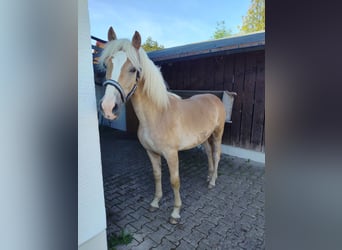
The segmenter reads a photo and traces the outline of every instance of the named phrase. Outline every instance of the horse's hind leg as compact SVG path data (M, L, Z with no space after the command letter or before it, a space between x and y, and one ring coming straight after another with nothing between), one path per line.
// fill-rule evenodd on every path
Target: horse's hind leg
M218 164L219 164L221 152L221 144L224 126L224 124L223 123L223 127L220 127L215 130L211 137L210 146L211 144L213 159L214 167L214 171L211 179L208 186L209 189L213 188L215 185L215 184L217 177Z
M161 174L161 156L151 151L147 151L149 157L152 164L154 177L155 183L155 193L153 201L150 204L150 211L152 212L158 209L159 207L159 202L162 197L162 193Z
M169 222L172 224L178 224L178 223L180 219L180 211L182 203L179 190L180 190L179 166L178 156L178 152L176 151L167 152L164 156L167 162L169 170L170 176L170 180L171 184L174 194L174 206Z
M208 172L207 181L209 182L211 179L213 175L214 171L213 158L212 147L209 142L210 138L208 138L203 144L204 147L207 155L208 161Z

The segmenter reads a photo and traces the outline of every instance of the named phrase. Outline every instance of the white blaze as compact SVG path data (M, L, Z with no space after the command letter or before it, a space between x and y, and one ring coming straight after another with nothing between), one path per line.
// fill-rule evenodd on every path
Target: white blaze
M110 85L107 85L106 88L104 96L102 100L102 108L106 118L111 119L115 119L116 117L112 112L112 111L116 104L117 98L121 98L119 93L116 88ZM123 66L127 59L126 53L122 51L118 51L120 52L115 53L112 59L111 59L113 64L112 75L111 73L110 79L117 81L119 79L122 67Z

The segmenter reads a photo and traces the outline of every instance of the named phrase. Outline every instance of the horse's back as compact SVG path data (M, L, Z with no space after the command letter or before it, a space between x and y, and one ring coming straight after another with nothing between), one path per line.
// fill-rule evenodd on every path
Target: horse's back
M225 118L226 114L224 105L220 98L219 98L215 95L209 93L207 94L201 94L195 95L189 98L189 102L192 102L200 107L204 109L204 110L207 114L212 113L216 113L218 117L220 123L222 122L220 118L224 117L223 121ZM196 107L194 107L194 110L196 110Z
M209 102L214 105L222 106L224 107L222 102L216 95L208 93L204 94L200 94L194 95L189 98L189 100L198 100L205 101L205 100Z

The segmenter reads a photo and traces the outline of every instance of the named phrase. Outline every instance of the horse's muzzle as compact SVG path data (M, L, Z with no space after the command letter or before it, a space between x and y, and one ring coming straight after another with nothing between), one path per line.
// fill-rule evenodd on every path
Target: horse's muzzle
M104 118L108 119L109 120L114 120L118 118L120 114L120 108L119 106L121 105L115 104L114 106L111 112L112 113L106 113L103 108L102 104L102 100L100 100L99 105L99 107L100 111Z

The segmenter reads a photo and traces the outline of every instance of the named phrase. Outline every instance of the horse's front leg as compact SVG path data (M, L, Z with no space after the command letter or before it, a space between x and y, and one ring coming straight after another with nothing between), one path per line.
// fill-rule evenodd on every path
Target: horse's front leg
M165 155L166 161L167 161L170 175L170 180L171 184L174 194L174 206L169 222L172 224L178 224L180 220L180 211L182 203L179 190L180 190L179 166L178 155L178 151L173 151Z
M147 150L148 155L152 164L154 177L155 181L155 193L153 201L150 204L150 211L152 212L158 209L159 207L159 202L162 197L162 193L161 174L161 156L151 151L149 151Z

